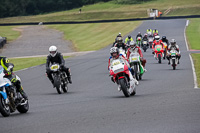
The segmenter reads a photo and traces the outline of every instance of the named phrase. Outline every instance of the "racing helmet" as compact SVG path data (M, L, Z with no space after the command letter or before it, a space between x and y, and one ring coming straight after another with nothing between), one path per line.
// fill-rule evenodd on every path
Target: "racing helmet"
M116 47L112 47L110 50L111 57L113 53L117 53L118 56L119 54L119 49Z
M130 42L130 47L134 49L135 49L136 45L137 44L133 41Z
M129 34L128 39L131 39L131 35L130 36Z
M50 55L53 57L55 57L57 53L57 47L55 46L50 46L49 49Z
M176 42L176 40L174 39L171 40L171 45L174 46L175 46Z
M157 42L159 42L160 38L161 37L157 35L158 36L155 36L156 43Z

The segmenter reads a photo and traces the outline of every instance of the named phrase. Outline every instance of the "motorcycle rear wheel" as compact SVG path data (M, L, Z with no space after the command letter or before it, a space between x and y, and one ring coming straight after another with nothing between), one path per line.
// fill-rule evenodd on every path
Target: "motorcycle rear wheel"
M128 90L127 84L125 80L126 79L121 78L123 79L119 79L119 83L123 92L125 96L125 97L129 97L130 95L129 91Z
M10 115L10 109L8 105L6 105L5 101L2 95L0 95L0 114L1 112L2 116L7 117Z

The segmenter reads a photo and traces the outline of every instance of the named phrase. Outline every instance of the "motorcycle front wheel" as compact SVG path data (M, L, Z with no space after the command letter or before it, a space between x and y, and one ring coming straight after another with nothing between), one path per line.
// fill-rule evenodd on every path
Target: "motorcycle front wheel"
M63 93L62 92L62 90L60 80L58 76L55 76L54 81L54 86L55 86L58 93L59 94Z
M158 54L158 63L161 63L161 54Z
M62 88L64 93L67 93L68 92L68 88L67 83L63 85Z
M172 59L172 65L174 71L176 68L176 66L175 59Z
M134 74L136 79L139 80L138 69L138 65L136 63L134 66Z
M29 104L27 99L26 104L17 106L17 108L18 112L22 113L26 113L29 109Z
M119 83L123 92L125 96L125 97L129 97L130 95L130 93L129 93L126 81L123 77L122 79L119 79Z
M10 109L8 105L6 105L5 101L2 95L0 95L0 114L1 112L2 116L7 117L10 115Z

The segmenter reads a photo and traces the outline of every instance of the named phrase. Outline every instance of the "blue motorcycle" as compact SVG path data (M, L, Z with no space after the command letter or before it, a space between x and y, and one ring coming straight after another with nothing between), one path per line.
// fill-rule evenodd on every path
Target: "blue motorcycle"
M24 100L20 93L16 91L16 87L11 83L9 79L5 78L4 77L4 70L2 66L0 64L0 112L4 117L8 117L9 115L17 110L21 113L26 113L29 109L29 105L28 100ZM16 77L20 80L18 76Z

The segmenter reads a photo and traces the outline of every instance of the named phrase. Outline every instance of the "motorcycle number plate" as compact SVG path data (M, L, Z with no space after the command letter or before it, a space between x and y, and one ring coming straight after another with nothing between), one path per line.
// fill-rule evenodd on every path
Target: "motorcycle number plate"
M52 66L51 68L52 70L57 69L58 69L58 68L57 64L56 66Z
M137 57L133 57L132 59L133 61L137 60Z
M116 61L118 62L113 62L112 66L113 64L113 66L116 65L120 64L120 61Z

